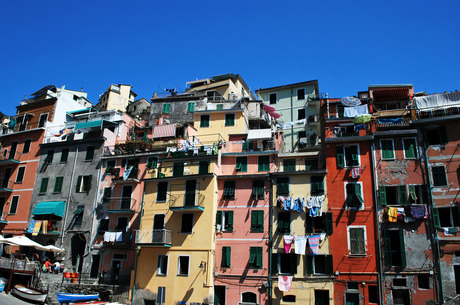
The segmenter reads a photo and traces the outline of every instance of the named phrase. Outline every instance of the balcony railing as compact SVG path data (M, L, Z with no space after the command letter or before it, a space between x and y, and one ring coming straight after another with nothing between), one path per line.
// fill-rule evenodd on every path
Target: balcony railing
M456 115L460 115L460 106L455 106L453 107L446 108L440 109L426 110L422 111L418 111L416 115L417 119L423 119L439 117Z
M172 238L171 231L166 229L159 229L155 230L140 230L136 231L136 238L135 240L136 244L152 245L159 246L165 246L170 247L172 244Z
M112 197L106 198L102 197L102 203L107 205L107 208L108 212L118 211L122 212L124 211L128 211L132 210L133 206L136 204L137 200L133 198L125 197Z
M13 258L0 257L0 268L3 269L7 269L11 271L12 272L33 272L40 267L40 263L32 261L24 260Z
M7 191L11 192L13 188L14 182L14 181L8 179L2 178L4 179L0 179L0 191Z
M19 163L22 153L15 151L11 152L11 151L4 154L0 155L0 163L1 165L5 165L11 163Z
M134 181L138 181L139 180L139 176L140 170L137 168L133 168L129 174L127 175L124 173L121 175L112 179L113 182L116 183L130 183ZM125 171L126 173L126 168Z
M37 122L33 123L25 122L25 124L21 124L21 122L16 122L16 124L12 126L8 126L3 128L2 134L4 135L11 134L18 132L30 130L40 128L45 128L46 123L41 125Z
M197 193L190 193L192 194L170 195L170 210L183 211L204 211L204 202L205 196L201 194Z
M115 231L108 231L104 233L104 245L107 246L111 245L122 246L127 246L131 245L132 242L134 237L134 232L133 230L129 230L125 232Z

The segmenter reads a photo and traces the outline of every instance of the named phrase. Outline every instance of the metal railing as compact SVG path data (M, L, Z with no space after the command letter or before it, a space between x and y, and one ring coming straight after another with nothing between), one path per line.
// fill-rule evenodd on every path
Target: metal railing
M10 269L14 272L15 271L21 271L32 272L36 270L36 268L39 268L40 266L39 262L29 261L21 259L12 258L0 257L0 268L5 269Z
M7 179L3 178L1 179L0 180L0 189L12 189L14 184L14 181L12 180Z
M164 229L158 229L154 230L137 230L136 232L136 236L135 240L136 244L141 244L164 245L172 245L172 235L170 230Z
M4 126L3 129L2 133L3 135L16 133L17 132L25 131L40 128L45 128L46 124L46 123L40 126L39 122L31 123L30 123L26 121L23 125L21 121L19 121L13 126Z
M123 176L125 175L123 174L118 177L115 177L111 180L114 182L118 182L130 179L139 179L139 175L140 171L138 168L133 168L127 177ZM126 169L125 170L126 172Z
M11 160L19 160L22 155L23 154L17 151L11 152L7 152L6 156L5 154L0 155L0 161Z
M102 203L106 204L108 210L121 209L130 209L136 204L137 200L133 198L127 197L110 197L106 198L102 197Z
M416 116L417 119L423 119L430 118L447 116L456 115L460 115L460 106L456 106L452 107L440 109L426 110L421 111L417 111Z
M205 196L202 194L198 193L195 193L191 194L173 194L175 195L170 194L169 197L170 209L185 209L204 208L204 202Z

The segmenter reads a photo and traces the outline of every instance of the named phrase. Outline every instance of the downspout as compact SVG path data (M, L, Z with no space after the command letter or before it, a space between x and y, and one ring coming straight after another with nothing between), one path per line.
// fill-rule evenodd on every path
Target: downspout
M137 246L136 249L136 256L135 260L134 273L133 286L131 298L131 304L134 305L134 298L136 286L136 279L137 273L138 259L140 252L141 251L139 246ZM142 217L144 212L143 208L144 204L145 190L145 181L143 184L143 192L142 196L141 209L140 214L141 212L139 226L140 224L139 231L140 231L142 224ZM137 238L137 233L136 236Z
M433 260L438 262L436 267L439 277L437 277L438 287L438 293L439 303L442 304L444 303L443 287L442 278L442 269L440 263L440 257L441 257L440 253L437 229L434 226L433 220L431 217L430 229L433 230L434 242L436 246L436 252L437 258ZM427 179L430 191L431 204L429 204L429 215L433 215L433 195L431 185L431 180L429 170L428 158L426 153L429 147L425 148L427 149L423 149L426 171ZM424 142L425 142L424 132L423 134Z
M379 295L379 304L382 305L384 304L384 296L383 273L382 259L381 246L381 240L380 238L381 234L380 230L379 213L377 201L377 187L376 180L377 182L376 173L376 167L374 153L375 153L374 142L372 142L371 149L371 167L372 173L371 177L372 177L373 190L374 190L373 194L374 204L375 202L374 208L375 226L378 233L374 235L375 237L378 250L378 254L377 258L378 262L378 271Z
M273 304L272 303L272 263L273 265L272 258L273 245L272 242L272 223L273 195L273 178L274 177L270 176L268 178L270 183L269 204L269 254L268 259L269 263L268 278L268 284L269 294L268 292L269 300L269 305Z
M293 88L291 88L290 101L291 119L290 121L292 122L294 121L293 112ZM291 152L295 151L294 150L294 126L291 126Z
M74 163L72 171L68 197L64 216L64 222L62 227L61 236L61 246L63 245L64 233L66 227L69 208L71 197L73 184L75 173L76 164L79 150L79 143L78 142L77 147L75 154Z

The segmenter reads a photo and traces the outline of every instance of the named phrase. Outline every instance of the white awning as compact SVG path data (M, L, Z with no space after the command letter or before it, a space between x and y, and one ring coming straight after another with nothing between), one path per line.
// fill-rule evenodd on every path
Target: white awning
M271 129L258 129L254 130L249 130L247 140L260 140L271 139L272 137L272 133Z
M421 110L426 110L443 108L454 107L460 107L460 92L456 91L457 92L451 92L439 94L430 95L426 96L414 97L415 103L417 108Z

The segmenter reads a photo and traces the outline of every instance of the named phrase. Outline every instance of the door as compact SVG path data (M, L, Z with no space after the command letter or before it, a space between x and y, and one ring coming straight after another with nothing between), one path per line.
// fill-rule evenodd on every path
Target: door
M196 180L190 180L186 181L185 197L185 201L184 205L187 206L194 206L195 204L196 185Z
M224 286L215 286L214 291L215 292L214 305L225 305L225 297L226 287Z
M10 180L12 170L11 168L7 168L5 171L2 183L2 188L8 188L9 182L9 178Z
M119 260L112 260L112 264L111 268L112 272L111 277L111 284L116 284L118 283L121 267L121 261Z
M0 197L0 219L3 219L4 212L3 211L6 200L6 197Z
M133 189L133 186L129 185L125 185L122 190L121 209L130 209L131 207L131 197Z
M155 214L154 217L153 231L152 238L152 242L155 243L164 243L165 239L165 230L164 232L165 224L165 214Z
M13 142L11 145L9 157L9 159L15 159L15 160L18 158L15 158L16 153L17 149L18 142Z
M93 255L93 257L90 276L92 278L96 278L98 277L100 261L101 255Z

